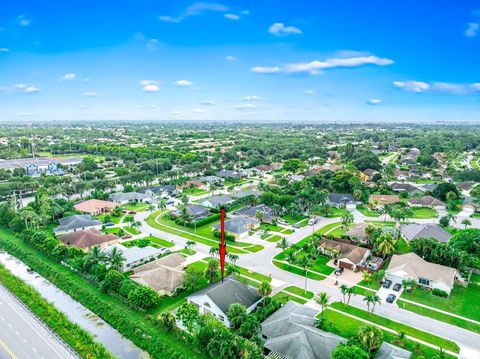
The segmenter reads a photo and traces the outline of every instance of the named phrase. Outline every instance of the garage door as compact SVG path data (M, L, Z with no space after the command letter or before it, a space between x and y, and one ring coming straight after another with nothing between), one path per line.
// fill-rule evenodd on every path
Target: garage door
M353 270L354 266L353 264L341 261L339 261L339 267L351 270Z
M389 274L388 275L387 273L386 278L390 280L394 283L401 283L404 278L405 280L405 277L401 276L397 276Z

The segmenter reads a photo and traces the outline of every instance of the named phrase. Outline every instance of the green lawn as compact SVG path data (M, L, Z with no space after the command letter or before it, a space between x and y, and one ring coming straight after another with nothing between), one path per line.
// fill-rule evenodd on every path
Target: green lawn
M396 250L395 252L398 254L404 254L410 252L409 244L402 238L398 240L395 246Z
M310 291L307 290L305 293L305 289L301 288L294 286L290 286L285 288L284 287L283 291L295 294L296 295L303 297L307 299L311 299L314 297L314 293Z
M305 304L307 301L306 299L302 299L292 295L291 295L286 292L282 291L276 294L272 297L281 303L285 303L289 301L290 300L301 304Z
M331 236L335 238L341 238L345 235L348 230L348 228L346 229L343 228L343 226L338 226L328 233L327 236Z
M141 202L130 202L132 203L128 203L122 206L125 209L129 211L133 211L140 212L145 211L150 205L149 203Z
M363 326L367 323L363 322L332 310L326 309L323 317L332 325L336 334L345 338L349 338L355 336L359 327ZM434 358L436 354L436 350L420 343L420 352L416 352L414 346L413 341L407 340L403 348L411 352L414 359ZM395 341L395 334L383 330L384 341L398 346ZM446 354L446 358L454 358L451 356Z
M130 226L126 226L125 225L124 230L127 232L133 235L138 235L136 234L142 233L135 228Z
M270 283L272 279L270 276L267 276L260 273L254 272L252 272L245 268L238 266L237 265L237 269L238 269L240 274L254 279L261 282L265 282Z
M120 216L114 216L110 215L110 221L115 224L119 224L123 215L123 214ZM108 216L105 214L103 214L95 217L103 223L105 223L105 216Z
M288 223L292 225L300 221L307 219L307 217L303 216L297 216L293 217L289 214L287 214L281 217L281 218L287 222ZM308 221L300 224L301 226L305 226L306 225Z
M182 191L183 194L197 196L209 193L209 191L200 189L198 188L187 188Z
M403 292L401 298L407 299L416 302L449 312L475 320L480 322L480 286L471 283L467 288L455 285L448 299L432 295L430 291L418 288L412 293Z
M451 341L406 325L398 322L396 322L378 315L370 313L370 314L365 311L355 307L349 306L339 302L331 303L331 307L341 311L355 316L369 321L387 328L395 330L397 332L401 331L410 336L432 344L439 347L458 353L459 352L459 348L457 344Z
M413 211L413 215L411 218L423 219L434 218L438 217L438 213L434 210L429 208L419 207L414 207L410 209Z
M107 234L113 234L117 235L121 228L117 227L107 227L103 229L103 232Z
M277 242L282 239L282 236L276 235L273 236L267 239L268 242Z
M270 231L279 232L286 228L278 225L269 224L265 223L260 223L260 227L258 227L262 230L266 230Z
M305 276L305 272L303 269L291 266L287 264L274 260L271 262L277 267L283 270L299 275L303 277ZM314 273L310 271L309 270L307 276L309 279L318 280L322 280L326 278L326 277L319 274Z
M149 240L152 242L160 245L164 247L170 248L174 246L174 243L168 241L157 237L155 236L147 236L142 239L145 239Z
M364 206L357 206L357 210L364 215L370 217L379 217L379 214L375 211L368 208Z
M287 228L285 228L280 232L286 235L288 235L294 233L293 229Z
M366 287L376 291L380 289L381 288L381 284L376 281L373 281L373 280L368 283L363 280L362 281L358 283L358 285Z
M420 306L409 303L400 299L396 302L399 307L419 314L425 316L456 326L475 332L480 333L480 325L458 318L452 316L446 315L437 311L433 310Z
M326 218L342 217L349 214L351 212L346 209L341 209L334 207L331 208L331 213L325 217L328 217Z

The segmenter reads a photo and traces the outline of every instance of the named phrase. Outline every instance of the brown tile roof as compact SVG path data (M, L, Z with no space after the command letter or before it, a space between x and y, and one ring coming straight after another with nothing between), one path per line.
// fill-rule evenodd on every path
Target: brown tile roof
M88 248L108 242L116 241L118 242L119 238L113 234L101 234L98 230L94 229L89 229L87 230L81 230L74 232L62 235L58 239L65 244L75 246L81 248Z
M321 247L327 250L331 248L341 253L339 259L346 258L353 262L353 263L358 264L364 256L368 249L366 248L356 246L352 244L346 243L341 242L333 240L327 240L325 239L320 242Z
M114 209L119 204L115 202L95 199L91 199L75 204L74 207L75 209L81 212L94 213L92 214L104 212L108 212Z
M373 204L377 201L379 205L392 204L399 202L400 198L396 195L384 195L372 194L369 199L369 203Z

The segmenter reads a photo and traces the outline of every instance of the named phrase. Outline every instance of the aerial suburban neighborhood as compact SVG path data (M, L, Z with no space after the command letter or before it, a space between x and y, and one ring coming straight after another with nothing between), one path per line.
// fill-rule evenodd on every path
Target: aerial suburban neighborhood
M40 1L3 1L0 15L0 359L480 359L480 22L480 5L473 1L253 1Z

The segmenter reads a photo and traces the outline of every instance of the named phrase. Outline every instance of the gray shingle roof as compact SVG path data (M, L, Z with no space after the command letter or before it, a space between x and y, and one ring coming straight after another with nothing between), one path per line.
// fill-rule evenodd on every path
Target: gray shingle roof
M208 198L204 200L199 201L200 204L206 202L206 201L210 202L213 206L217 207L220 206L225 205L233 201L233 199L231 196L225 195L219 195L217 196L213 196Z
M330 203L339 204L355 203L356 201L353 195L351 194L346 194L332 193L328 195L328 199Z
M434 238L441 242L447 242L451 238L451 234L444 229L438 225L434 224L404 224L400 226L400 231L405 237L408 241L413 240L419 238Z
M246 207L238 210L233 213L236 215L243 215L253 217L255 217L258 211L262 212L263 216L263 218L272 218L274 217L273 210L269 207L263 204L261 205L250 207Z
M103 223L98 220L93 218L89 215L75 215L59 219L59 223L60 225L54 228L54 233L65 231L74 230L74 229L91 227L100 225Z
M231 304L241 304L248 308L257 302L262 298L257 289L242 283L235 276L231 275L224 279L223 283L220 281L196 293L191 296L202 295L207 295L220 309L223 313L227 313Z
M109 199L116 202L131 201L136 201L134 200L141 201L146 200L152 198L148 195L143 193L135 192L130 192L126 193L115 193L109 196Z
M346 344L347 340L334 334L328 333L315 327L315 316L319 311L309 308L294 302L289 301L281 308L262 323L262 336L266 337L265 347L270 350L280 354L286 358L291 359L318 359L331 358L332 351L342 342Z
M229 220L225 221L225 230L232 233L241 234L246 232L250 230L249 229L248 226L255 225L259 223L259 221L255 219L248 217L236 217ZM215 229L220 229L220 224L217 224L212 227Z
M190 204L185 207L190 215L196 218L204 217L208 217L211 213L209 209L205 207L198 205L194 204ZM173 216L180 216L180 209L178 210L172 211Z
M412 354L412 353L406 350L388 343L387 342L383 342L376 355L375 359L407 359L411 358Z

